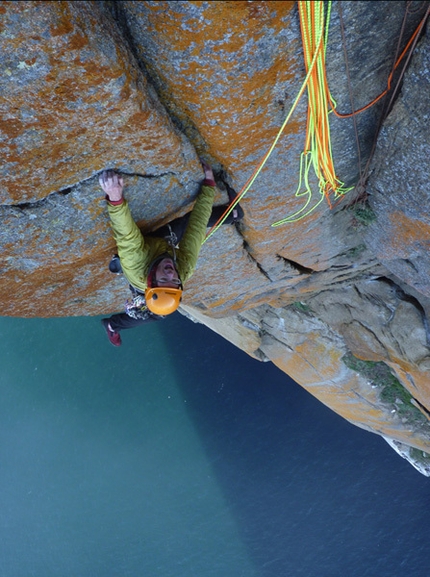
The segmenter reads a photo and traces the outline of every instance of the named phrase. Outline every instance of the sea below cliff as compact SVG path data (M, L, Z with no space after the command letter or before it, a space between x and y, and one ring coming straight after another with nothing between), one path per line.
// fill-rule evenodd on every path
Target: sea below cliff
M430 481L392 451L382 438L352 426L313 397L270 363L259 363L205 327L179 315L123 334L123 346L115 350L107 341L98 318L26 319L0 317L2 371L0 379L0 577L358 577L428 577L428 562Z

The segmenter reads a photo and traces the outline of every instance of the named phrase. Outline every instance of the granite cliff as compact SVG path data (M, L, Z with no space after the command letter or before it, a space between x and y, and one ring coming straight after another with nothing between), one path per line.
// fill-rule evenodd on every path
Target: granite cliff
M123 278L110 274L106 266L115 249L98 180L98 172L111 167L123 172L132 213L146 231L190 210L201 180L200 155L239 192L271 145L305 77L297 3L290 1L5 2L0 5L1 94L0 141L2 153L2 175L0 193L1 315L25 317L99 315L121 310L127 288ZM307 100L303 97L266 165L242 201L245 217L241 223L222 227L203 245L197 270L187 287L181 312L211 328L257 359L272 362L329 407L357 426L381 435L422 473L430 476L430 281L430 234L429 181L430 39L425 25L429 2L377 1L333 2L326 56L327 80L340 113L362 108L390 85L387 95L361 113L347 117L330 117L332 152L338 178L353 189L332 210L324 200L305 218L273 228L271 224L301 209L305 198L295 195L305 135ZM421 22L423 26L393 75L394 63ZM216 205L227 201L221 182ZM310 182L318 200L317 185L311 174Z

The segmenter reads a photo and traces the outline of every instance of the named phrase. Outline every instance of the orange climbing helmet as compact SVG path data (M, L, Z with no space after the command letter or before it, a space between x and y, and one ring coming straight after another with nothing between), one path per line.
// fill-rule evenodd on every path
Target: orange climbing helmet
M183 287L178 274L177 287L161 286L157 286L156 275L157 265L166 257L172 258L169 253L165 253L158 256L151 264L149 268L149 273L147 279L147 287L145 291L145 295L146 305L149 311L157 315L164 316L168 315L176 311L180 304L182 297L182 291ZM173 260L175 263L175 253Z
M145 298L148 309L153 313L161 316L165 316L170 314L177 310L181 301L182 295L182 288L154 287L150 288L148 287L145 292Z

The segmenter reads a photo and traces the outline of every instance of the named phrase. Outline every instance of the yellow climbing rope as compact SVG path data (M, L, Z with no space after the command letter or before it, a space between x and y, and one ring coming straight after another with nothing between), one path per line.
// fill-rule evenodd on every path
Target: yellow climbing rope
M307 73L313 67L307 82L308 104L306 137L304 150L301 155L299 183L295 195L297 197L306 196L306 202L300 210L289 216L271 225L278 226L285 223L298 221L311 213L325 198L331 209L333 205L331 195L336 199L347 193L352 188L346 188L336 175L333 161L330 137L329 113L330 107L335 108L336 104L331 96L327 82L325 61L331 6L331 2L327 2L327 12L325 16L324 1L298 1L305 66ZM310 167L312 166L318 180L320 197L316 203L312 203L312 192L308 180Z
M331 6L331 0L328 3L327 17L324 16L324 1L306 0L299 0L298 4L306 68L307 74L288 114L269 149L253 173L237 196L216 224L209 230L204 241L208 240L220 227L234 208L246 194L260 173L277 144L307 86L309 100L305 151L301 154L299 185L295 196L307 195L307 200L304 207L297 212L282 220L271 225L277 226L286 222L293 222L305 217L316 208L325 197L329 200L331 190L338 196L347 192L342 183L336 178L331 153L330 138L328 118L328 102L335 105L329 93L325 71L325 55ZM311 201L312 195L308 180L309 171L312 164L319 180L321 197L318 202L306 211ZM305 188L304 192L300 192L303 183Z
M336 111L336 104L330 93L326 75L325 59L332 0L326 2L327 10L325 15L324 1L314 0L299 0L298 5L305 64L307 74L287 116L268 151L242 189L218 221L207 234L204 242L214 234L245 195L256 179L276 146L304 91L308 87L308 109L305 147L300 159L299 181L295 197L307 196L304 206L293 214L270 225L275 227L285 223L296 222L310 214L326 198L331 209L333 205L331 196L338 200L354 187L346 188L337 177L334 168L331 147L328 115L330 111L340 118L349 118L367 109L388 93L394 71L417 38L430 14L429 7L396 63L388 79L387 88L371 102L360 109L347 114L341 114ZM309 172L312 165L318 180L320 196L316 203L312 203L312 193L309 182Z

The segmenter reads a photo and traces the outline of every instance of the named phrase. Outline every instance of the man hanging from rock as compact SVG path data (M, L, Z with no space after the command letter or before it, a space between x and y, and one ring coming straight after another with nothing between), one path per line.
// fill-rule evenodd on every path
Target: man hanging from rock
M105 194L112 228L118 251L109 265L111 272L123 273L129 283L132 296L127 302L124 313L115 314L101 321L110 342L115 346L121 346L121 330L132 328L141 324L161 319L177 310L182 298L183 285L193 274L201 247L208 226L213 226L225 211L226 206L212 207L216 185L212 168L202 161L205 176L192 211L151 233L144 236L132 218L127 201L123 197L123 178L114 171L104 171L98 180ZM239 221L243 216L241 206L237 205L223 224L228 224ZM236 192L224 181L230 201L236 199Z

